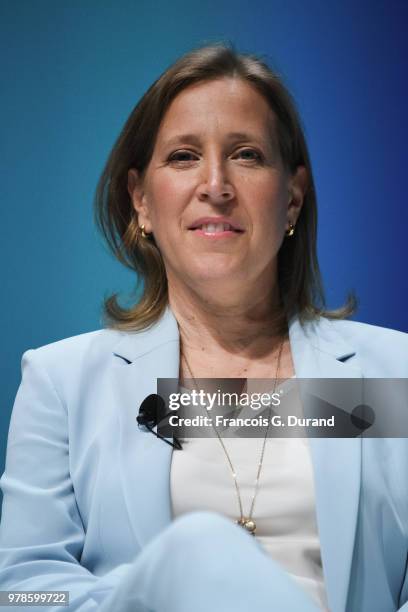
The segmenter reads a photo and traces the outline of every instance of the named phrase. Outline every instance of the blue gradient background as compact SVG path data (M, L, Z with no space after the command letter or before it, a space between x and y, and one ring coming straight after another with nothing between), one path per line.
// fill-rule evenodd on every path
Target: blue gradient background
M1 469L11 408L20 378L20 359L24 350L100 327L100 307L103 296L115 290L128 291L133 287L133 276L110 257L94 229L91 210L95 185L110 149L131 109L153 80L180 55L198 44L230 39L240 51L260 53L284 78L298 103L310 149L319 199L319 253L329 306L341 305L347 290L354 287L361 301L357 320L408 331L406 258L407 210L406 192L407 178L407 2L260 1L251 3L241 1L193 2L77 0L12 0L0 3L0 29L2 89L1 182L2 341L1 364L0 465Z

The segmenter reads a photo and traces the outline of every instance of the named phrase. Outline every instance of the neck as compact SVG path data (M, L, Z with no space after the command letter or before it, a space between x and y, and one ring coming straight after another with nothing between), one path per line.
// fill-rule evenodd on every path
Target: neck
M169 284L169 304L178 322L182 346L185 353L200 353L208 358L215 354L248 359L261 359L275 350L287 328L286 318L280 303L280 297L277 285L270 290L254 297L254 291L243 296L241 291L239 296L234 300L233 292L217 297L214 291L209 292L210 296L186 287Z

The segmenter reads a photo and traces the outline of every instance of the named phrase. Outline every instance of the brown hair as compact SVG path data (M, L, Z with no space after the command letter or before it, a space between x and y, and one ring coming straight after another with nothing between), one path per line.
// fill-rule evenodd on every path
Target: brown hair
M278 278L283 308L287 318L297 313L301 321L324 316L331 318L345 318L353 313L356 303L354 296L349 295L346 305L334 311L326 310L323 289L316 251L317 211L316 195L309 155L301 123L293 99L277 74L255 55L237 53L231 44L218 43L196 49L184 55L164 72L152 85L134 108L112 150L97 186L95 201L95 216L97 224L114 254L122 263L136 272L143 285L141 297L133 306L126 308L119 305L117 293L104 301L104 316L107 326L125 330L140 330L153 324L162 314L168 302L167 281L162 257L153 239L141 239L137 216L127 190L128 169L135 168L142 177L151 159L160 123L171 102L182 90L195 83L226 77L240 78L248 82L263 95L276 115L279 147L284 167L293 174L299 165L305 166L308 177L308 186L294 236L284 240L278 255Z

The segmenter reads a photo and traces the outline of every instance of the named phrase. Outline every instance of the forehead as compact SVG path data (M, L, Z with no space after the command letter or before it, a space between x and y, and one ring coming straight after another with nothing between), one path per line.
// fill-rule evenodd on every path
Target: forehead
M203 82L187 87L174 98L166 112L161 123L158 134L158 142L164 143L177 137L181 132L186 133L204 134L249 132L260 139L269 139L274 130L275 116L266 99L250 83L238 78L223 78L207 82Z

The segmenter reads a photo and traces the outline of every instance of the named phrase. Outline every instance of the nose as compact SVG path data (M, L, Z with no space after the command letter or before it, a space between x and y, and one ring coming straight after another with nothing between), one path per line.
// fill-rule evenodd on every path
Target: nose
M202 179L198 188L198 196L200 200L207 201L216 205L221 205L229 203L235 197L235 191L228 179L223 161L219 159L213 159L203 166L203 174Z

